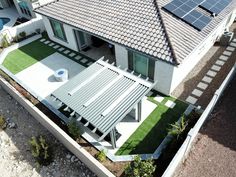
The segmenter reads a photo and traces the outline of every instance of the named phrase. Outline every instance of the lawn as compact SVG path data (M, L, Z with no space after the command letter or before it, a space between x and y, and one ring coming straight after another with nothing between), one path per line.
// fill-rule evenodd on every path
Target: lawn
M32 65L41 60L54 53L55 51L55 49L46 45L38 40L24 46L9 53L5 59L3 63L3 66L8 69L8 70L14 74L16 74Z
M151 153L153 153L168 133L168 128L170 128L170 124L176 122L184 112L188 105L185 103L181 101L171 97L166 96L163 101L159 103L153 99L155 95L152 96L147 99L152 102L158 105L155 109L138 128L129 138L117 152L116 155L140 154ZM176 103L175 107L172 109L169 108L164 105L168 100L172 100Z

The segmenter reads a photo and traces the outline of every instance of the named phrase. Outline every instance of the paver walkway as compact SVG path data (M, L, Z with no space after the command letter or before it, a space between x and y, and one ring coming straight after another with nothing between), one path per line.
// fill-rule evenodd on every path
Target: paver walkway
M184 100L196 106L200 105L203 109L207 106L215 92L219 87L236 61L235 55L236 53L236 37L227 47L217 46L213 46L210 50L196 66L188 75L180 85L174 90L172 94L179 99Z
M236 79L235 77L229 88L227 88L219 104L218 104L210 118L210 120L200 132L197 143L193 147L192 151L184 164L180 168L179 172L174 176L181 177L236 177L236 170L235 166L236 162L236 109Z
M45 38L41 38L40 41L41 42L45 43L44 44L54 48L55 49L61 54L71 59L85 67L87 67L91 65L91 64L95 62L94 60L88 57L83 55L83 54L77 52L55 43L50 40Z

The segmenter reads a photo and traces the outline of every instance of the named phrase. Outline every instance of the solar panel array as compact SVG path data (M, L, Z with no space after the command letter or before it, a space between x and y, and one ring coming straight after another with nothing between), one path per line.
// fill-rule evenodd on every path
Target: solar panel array
M173 0L173 1L169 3L165 6L163 8L177 17L181 19L198 30L201 30L210 23L211 19L211 17L207 16L196 10L197 7L199 6L203 8L213 14L213 13L217 15L218 14L232 1L230 0Z
M230 0L206 0L201 4L200 5L201 7L213 14L213 13L217 15L232 1Z

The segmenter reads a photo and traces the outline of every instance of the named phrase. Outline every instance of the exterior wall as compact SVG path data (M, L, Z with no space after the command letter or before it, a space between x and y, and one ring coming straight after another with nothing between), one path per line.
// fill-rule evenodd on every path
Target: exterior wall
M73 50L78 51L77 45L73 29L74 29L74 28L65 24L63 24L64 29L67 40L67 42L63 41L62 40L55 37L52 29L51 26L49 19L47 17L43 17L43 21L49 37L50 39Z
M198 48L197 48L187 57L183 63L178 66L174 66L160 60L156 61L155 66L155 74L154 79L157 83L154 89L164 94L169 95L183 80L187 75L203 57L213 45L215 42L221 35L224 31L226 29L232 24L234 20L236 15L236 11L227 17L216 29L216 30L211 33L207 39L200 44ZM67 38L67 43L59 39L55 38L49 21L46 17L43 17L43 20L48 33L50 39L73 50L78 51L78 49L73 29L76 29L68 25L63 24L65 33ZM128 68L128 52L126 48L120 45L114 44L115 48L116 62L117 66L121 66L122 69ZM90 36L88 33L88 38Z
M170 91L170 86L172 82L172 78L173 74L174 66L163 61L157 60L155 63L155 71L154 80L158 82L157 83L154 88L156 90L164 94L169 95Z
M122 69L128 68L128 52L126 48L119 45L115 44L115 50L116 64L117 66L121 66L121 70Z
M217 39L221 36L225 29L227 29L233 22L235 18L236 14L236 12L233 12L231 16L230 14L218 27L215 31L213 31L209 37L199 45L199 47L190 54L183 63L176 67L174 67L172 82L170 86L170 93L176 88L187 75L195 66L209 50L214 44Z

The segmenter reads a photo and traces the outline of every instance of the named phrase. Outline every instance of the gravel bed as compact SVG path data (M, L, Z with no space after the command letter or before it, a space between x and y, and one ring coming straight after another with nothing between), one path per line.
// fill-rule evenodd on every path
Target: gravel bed
M236 170L235 166L236 162L236 109L236 91L236 77L232 82L230 87L227 88L224 95L211 115L209 120L200 132L198 138L198 140L191 151L189 156L184 164L180 168L179 172L174 176L179 177L213 177L236 177Z
M4 130L0 130L0 165L1 177L57 177L91 177L95 176L81 161L72 154L39 123L21 106L9 95L0 87L0 115L2 115L7 119L8 123L8 127ZM30 148L28 144L29 139L33 136L37 136L42 134L48 141L52 147L54 158L53 162L50 165L36 169L36 164L31 154Z

